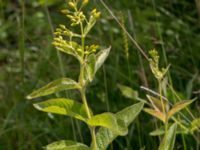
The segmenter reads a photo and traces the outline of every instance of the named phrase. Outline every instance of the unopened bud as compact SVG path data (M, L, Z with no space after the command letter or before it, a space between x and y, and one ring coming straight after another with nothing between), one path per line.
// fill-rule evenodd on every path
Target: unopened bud
M59 28L66 29L65 25L61 24L59 26L61 27Z
M87 5L89 1L90 0L83 0L83 5Z
M64 14L68 14L70 12L66 9L60 11Z
M71 8L75 8L75 4L73 2L69 2L68 4Z

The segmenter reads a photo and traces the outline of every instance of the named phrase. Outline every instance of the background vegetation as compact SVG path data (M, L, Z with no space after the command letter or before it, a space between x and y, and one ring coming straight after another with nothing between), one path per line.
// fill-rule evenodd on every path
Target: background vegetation
M77 78L77 62L73 57L62 55L55 50L51 43L53 38L53 31L60 23L68 24L68 20L59 11L67 5L62 0L45 0L33 1L35 0L24 1L0 0L0 150L26 150L24 149L36 150L53 141L63 139L73 139L89 143L90 139L89 132L85 125L68 117L42 113L34 109L31 101L26 100L25 96L35 89L44 85L54 79L67 75L68 77ZM199 100L200 92L200 76L199 72L200 64L200 21L199 17L200 7L197 0L184 0L180 1L174 0L125 0L121 1L111 0L107 0L106 3L113 12L120 22L137 41L146 52L153 48L157 49L161 57L161 65L166 66L170 63L171 65L168 80L181 98L186 99L198 98L189 108L194 117L199 117L200 111L200 104ZM117 84L123 84L131 87L135 90L139 92L140 97L146 99L145 95L149 92L140 87L143 86L157 92L158 85L151 72L148 63L134 45L129 39L116 21L105 8L99 0L91 0L90 5L96 7L102 12L102 16L96 27L90 34L89 40L94 43L99 43L106 46L112 45L112 49L107 61L103 67L97 74L97 76L90 87L92 90L87 93L88 98L95 113L107 111L114 112L136 102L136 101L125 98L119 91ZM135 124L131 125L129 134L125 137L118 137L108 149L139 149L145 146L148 150L157 149L160 140L156 137L149 136L149 133L155 129L155 119L142 111ZM199 149L199 143L189 134L185 135L177 135L175 149L184 149L184 144L186 149ZM167 86L163 85L165 88L165 95L174 103L178 100L174 94ZM190 121L194 119L188 113L183 111L183 112ZM68 91L67 97L77 97L77 95ZM200 140L200 134L196 135ZM60 96L66 93L59 93Z

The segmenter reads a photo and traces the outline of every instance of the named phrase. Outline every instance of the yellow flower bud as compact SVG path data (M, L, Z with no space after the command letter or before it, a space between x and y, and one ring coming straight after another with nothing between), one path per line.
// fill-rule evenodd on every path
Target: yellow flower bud
M83 4L82 2L83 5L87 5L89 1L90 0L83 0Z
M65 29L66 28L65 25L61 24L60 25L59 24L60 28Z
M76 7L74 3L73 2L69 2L68 4L71 8L75 8Z
M64 14L68 14L70 12L66 9L60 11Z

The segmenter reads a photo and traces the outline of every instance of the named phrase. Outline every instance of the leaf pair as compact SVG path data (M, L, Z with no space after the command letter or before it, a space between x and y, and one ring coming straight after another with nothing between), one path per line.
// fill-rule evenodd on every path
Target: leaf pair
M151 103L154 109L145 108L144 111L159 119L165 123L176 113L183 109L189 105L193 102L195 101L193 100L186 100L179 102L178 102L174 105L172 107L169 111L168 108L169 110L169 106L168 102L163 100L163 104L162 103L161 101L154 97L147 95L147 97ZM164 113L162 105L165 105L164 106L164 108L166 112L166 114Z
M34 107L39 110L41 111L58 114L69 116L73 117L82 121L83 121L90 126L94 127L96 126L100 126L114 131L120 135L125 135L127 132L127 128L121 122L114 114L108 112L96 115L88 119L86 111L84 105L75 101L70 99L60 98L55 98L57 99L52 99L34 104Z
M112 141L118 136L127 134L128 128L130 124L137 116L141 111L143 107L144 104L141 102L128 107L122 110L116 114L109 113L105 113L94 116L92 118L88 119L87 120L87 115L84 109L83 105L80 104L72 100L66 99L54 99L34 104L34 106L38 109L42 111L59 114L70 116L81 120L87 123L88 125L93 126L101 126L98 132L97 131L96 139L98 150L105 150ZM88 147L82 144L69 141L61 141L50 144L45 148L48 150L77 150L88 149Z

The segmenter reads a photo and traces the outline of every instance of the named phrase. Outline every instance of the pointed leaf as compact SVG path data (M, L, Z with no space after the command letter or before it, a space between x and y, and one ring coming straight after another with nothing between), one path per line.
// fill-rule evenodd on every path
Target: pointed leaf
M138 97L138 92L129 87L124 85L118 84L118 87L123 95L128 98L133 99L137 99Z
M150 133L151 136L160 136L164 134L165 134L165 126L164 125L159 128L151 132ZM180 126L177 126L176 134L188 134L188 132L189 134L188 129L185 129ZM169 126L173 125L171 124L171 123L167 125Z
M39 110L41 111L53 113L58 114L70 116L80 120L85 121L87 117L87 114L85 110L84 105L73 100L62 98L55 98L57 99L52 99L42 102L34 104L34 107Z
M148 99L151 103L154 109L157 111L163 112L163 108L161 100L160 100L155 97L148 95L146 95ZM164 100L163 99L163 103L166 111L167 109L168 111L169 107L168 102Z
M180 111L182 109L183 109L189 105L193 102L195 101L193 100L185 100L180 102L179 102L175 104L167 114L167 118L169 119L171 117L176 113Z
M86 36L95 24L96 23L96 19L98 19L91 14L90 19L89 17L89 22L87 24L84 29L84 36Z
M60 91L72 89L78 89L80 88L79 84L75 81L69 78L60 78L62 79L58 79L51 82L45 86L31 93L31 94L27 96L27 99L31 99L43 96L49 95Z
M175 123L172 125L171 126L168 130L163 139L159 147L159 150L173 150L175 141L176 135L177 124Z
M165 123L165 115L163 113L152 109L144 108L143 110L153 116L159 119Z
M140 102L140 103L135 104L126 108L122 110L116 114L115 114L117 118L118 119L127 127L129 126L132 121L136 118L141 111L143 107L144 103ZM118 136L120 135L112 130L105 128L101 127L98 132L96 136L97 148L97 150L106 150L106 149L111 142Z
M69 141L61 140L62 141L57 141L50 144L45 147L46 150L89 150L91 149L87 146L81 143L78 143L73 141Z
M87 70L87 75L89 79L89 81L92 81L94 77L95 73L95 63L96 59L95 61L95 56L96 55L92 54L88 56L87 61L86 72Z
M148 135L153 136L159 136L164 134L165 132L166 131L162 128L158 128L160 129L157 129L149 133L151 134Z
M108 112L100 114L94 116L87 121L87 123L91 126L99 126L107 128L114 131L120 135L125 135L127 133L127 129L120 121L120 120L118 121L115 115L111 113L106 113Z
M95 70L95 74L98 70L102 65L105 61L109 54L111 47L110 47L106 49L104 49L102 50L97 53L96 57Z

